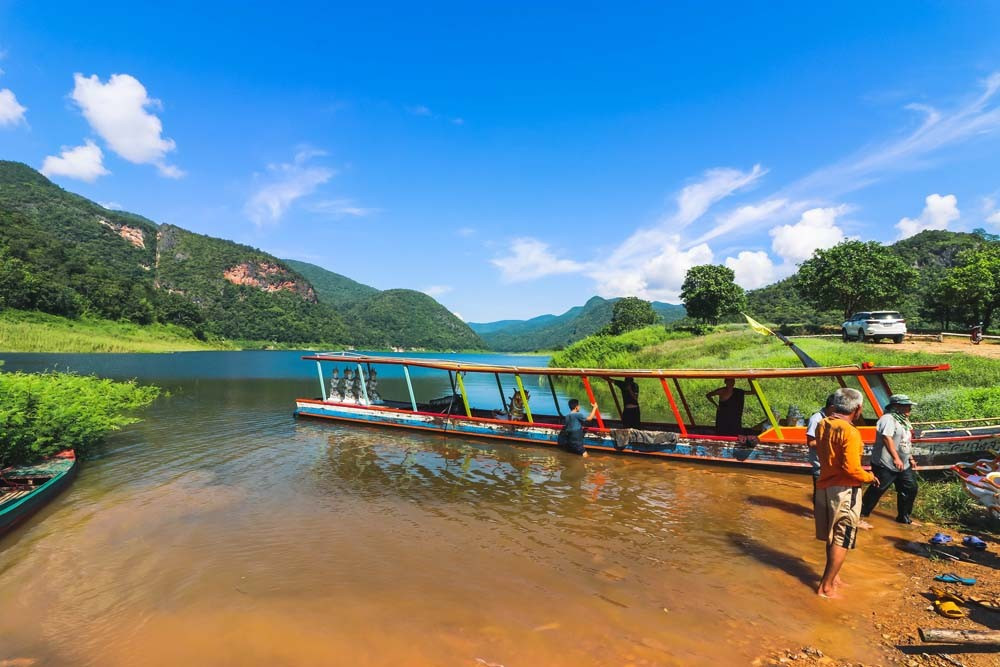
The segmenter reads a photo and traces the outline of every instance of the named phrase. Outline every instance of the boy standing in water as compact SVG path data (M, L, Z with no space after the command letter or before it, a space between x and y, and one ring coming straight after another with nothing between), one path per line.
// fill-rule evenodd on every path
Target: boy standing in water
M855 548L862 500L861 488L866 482L878 486L879 480L872 474L864 470L861 462L863 447L861 435L852 423L862 414L863 396L860 391L850 388L840 388L833 394L832 415L822 420L816 429L816 448L820 466L820 476L816 483L814 502L816 538L826 542L826 566L816 594L822 597L838 597L837 590L841 584L839 574L849 550Z
M584 416L580 411L578 399L570 399L568 403L570 410L565 419L565 425L559 435L559 445L567 451L587 457L584 445L584 436L583 429L585 423L593 420L598 410L598 403L592 403L592 410L588 416Z

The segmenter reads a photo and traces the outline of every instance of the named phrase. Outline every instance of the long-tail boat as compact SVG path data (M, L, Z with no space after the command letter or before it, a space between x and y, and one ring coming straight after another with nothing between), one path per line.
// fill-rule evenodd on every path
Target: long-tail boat
M553 379L579 378L590 403L596 403L592 381L601 380L608 382L627 377L654 382L664 394L673 420L664 422L642 421L639 428L625 428L620 420L595 413L595 427L585 430L584 444L588 451L606 452L807 472L810 468L803 420L778 420L761 386L771 380L811 378L840 386L854 385L862 391L878 418L892 393L886 378L900 374L947 372L948 364L876 367L870 364L823 367L759 369L586 369L508 366L435 359L377 356L343 352L309 355L301 358L316 363L322 395L317 398L297 398L295 415L365 425L410 429L466 437L487 438L555 447L564 421ZM956 462L986 455L1000 443L1000 421L961 420L924 426L916 423L913 441L914 457L921 470L944 470ZM767 419L756 427L741 427L739 434L717 434L714 424L697 423L683 387L693 381L732 379L748 383L747 397L758 401ZM502 410L472 407L463 378L467 373L495 376ZM402 400L383 398L369 388L372 366L401 366L407 394ZM435 369L447 374L451 392L448 396L416 400L410 369ZM555 411L544 414L532 410L522 377L546 377ZM323 364L344 365L350 389L341 381L327 390ZM874 422L858 425L866 446L866 462L876 435ZM500 376L514 376L515 394L507 401Z
M75 474L77 467L77 460L72 450L68 450L51 458L33 465L13 467L0 470L0 537L38 510L67 486Z

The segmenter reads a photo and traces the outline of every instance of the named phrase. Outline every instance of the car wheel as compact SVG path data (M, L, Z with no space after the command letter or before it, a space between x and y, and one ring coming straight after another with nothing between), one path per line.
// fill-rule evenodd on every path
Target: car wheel
M863 329L859 329L858 332L858 336L857 338L859 342L865 342L866 338L865 333Z
M900 344L902 343L904 339L904 335L900 334L893 337L893 342L896 344Z
M843 342L850 342L850 338L846 329L847 328L842 328L842 338Z

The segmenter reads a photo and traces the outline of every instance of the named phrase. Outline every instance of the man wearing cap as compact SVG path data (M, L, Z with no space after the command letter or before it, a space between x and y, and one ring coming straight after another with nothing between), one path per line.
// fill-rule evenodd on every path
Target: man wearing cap
M915 475L916 464L912 454L912 428L909 418L914 402L905 394L896 394L891 396L882 416L877 422L875 443L871 460L872 471L879 481L879 485L869 487L863 495L861 517L868 517L889 486L894 483L897 493L897 523L912 524L911 515L918 488Z

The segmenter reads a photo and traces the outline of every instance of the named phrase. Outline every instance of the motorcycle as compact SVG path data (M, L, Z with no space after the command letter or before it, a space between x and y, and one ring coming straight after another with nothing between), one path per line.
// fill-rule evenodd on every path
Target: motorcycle
M972 327L970 335L970 340L972 344L977 345L981 343L983 339L983 329L982 322Z

